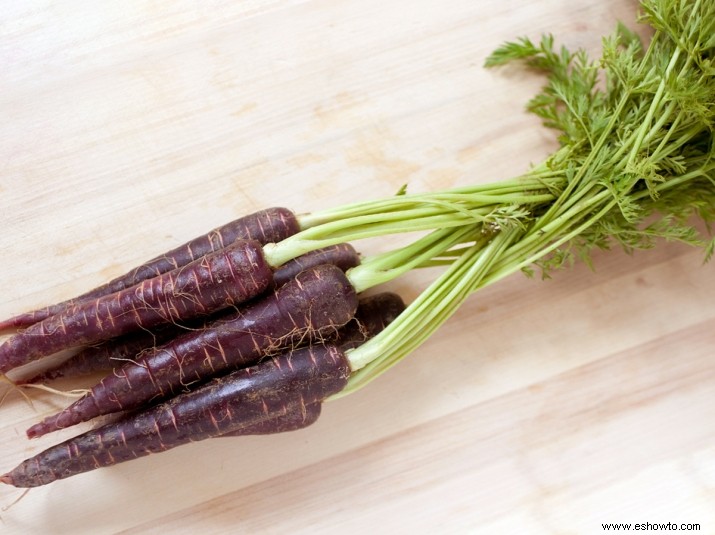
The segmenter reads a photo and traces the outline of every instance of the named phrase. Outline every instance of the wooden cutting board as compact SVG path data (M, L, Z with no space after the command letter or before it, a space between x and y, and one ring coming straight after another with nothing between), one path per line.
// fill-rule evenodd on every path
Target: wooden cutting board
M0 250L2 254L2 317L75 295L162 251L246 212L276 204L307 211L393 194L405 182L412 192L504 179L520 173L554 149L556 141L522 107L543 81L519 69L484 70L485 55L506 39L552 31L562 43L595 51L619 18L633 25L634 1L403 0L79 1L5 0L0 18ZM327 405L317 425L289 435L201 442L36 489L10 507L22 491L4 487L0 492L2 533L485 533L602 533L602 522L700 523L700 533L715 533L715 288L713 264L703 266L701 253L678 244L661 244L631 257L616 251L595 255L595 273L580 264L544 282L515 275L478 293L425 345L366 389ZM7 470L37 451L75 434L74 429L29 442L23 430L69 400L31 391L32 407L13 391L4 398L0 428L0 470ZM436 273L407 275L389 286L411 301ZM390 243L374 240L356 244L365 255L381 251Z

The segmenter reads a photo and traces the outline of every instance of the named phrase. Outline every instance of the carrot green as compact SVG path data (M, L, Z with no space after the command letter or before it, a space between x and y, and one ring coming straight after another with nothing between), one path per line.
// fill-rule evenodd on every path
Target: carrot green
M590 252L619 244L628 251L653 247L658 238L684 242L704 249L706 260L713 255L715 240L704 235L695 220L715 221L715 170L713 132L715 125L715 4L705 0L642 0L640 19L654 30L646 48L635 33L620 23L613 35L604 39L601 57L592 61L585 52L555 47L553 36L547 35L537 42L524 38L502 45L485 60L488 68L516 62L545 74L547 83L526 107L559 133L559 149L525 174L511 180L440 192L408 195L402 190L394 198L365 202L306 216L300 223L305 230L263 250L273 266L311 249L334 243L401 232L431 231L402 249L371 258L347 273L357 290L369 288L419 266L447 265L447 269L379 336L347 354L354 372L342 396L364 386L422 344L474 291L520 270L531 276L537 270L545 277L578 259L590 263Z

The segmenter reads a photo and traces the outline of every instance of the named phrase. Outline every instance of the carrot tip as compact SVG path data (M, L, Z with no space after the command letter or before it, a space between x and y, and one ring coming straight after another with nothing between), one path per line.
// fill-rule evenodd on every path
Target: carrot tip
M26 430L26 434L29 439L33 439L38 438L44 435L49 432L48 427L42 422L39 423L32 426Z
M33 322L26 319L23 322L23 318L21 316L17 316L1 321L0 322L0 332L8 330L12 330L15 331L21 328L26 327L35 322Z

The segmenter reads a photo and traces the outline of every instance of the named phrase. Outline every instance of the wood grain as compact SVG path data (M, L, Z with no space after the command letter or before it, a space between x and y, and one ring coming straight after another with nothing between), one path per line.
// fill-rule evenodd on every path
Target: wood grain
M619 18L632 24L637 6L632 0L449 1L304 0L64 2L4 1L0 29L0 178L3 317L77 294L168 248L248 211L277 204L305 211L394 193L405 182L413 192L506 178L519 173L554 149L554 137L521 109L542 82L537 76L512 69L487 71L481 67L486 55L506 38L552 32L564 43L595 51ZM596 255L594 273L581 264L545 282L514 276L476 294L433 339L369 387L328 405L315 427L283 436L207 441L35 489L0 515L2 533L365 533L601 533L601 522L656 522L701 523L701 533L715 533L715 429L711 412L715 402L715 287L712 264L703 266L701 254L678 244L660 244L656 249L631 256L615 251ZM13 392L3 402L0 426L0 465L7 470L31 454L75 433L69 430L31 442L23 438L26 427L67 402L47 394L33 395L34 410ZM389 286L410 300L424 287L434 271L411 274ZM392 241L368 240L358 246L368 255L385 249ZM2 488L0 506L9 506L22 493Z

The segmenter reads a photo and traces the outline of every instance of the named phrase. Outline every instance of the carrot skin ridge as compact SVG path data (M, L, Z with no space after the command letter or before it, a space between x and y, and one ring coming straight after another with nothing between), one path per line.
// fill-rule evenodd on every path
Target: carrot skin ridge
M181 268L158 276L122 291L79 304L29 327L0 345L0 373L4 373L16 367L67 348L94 343L142 329L150 329L162 324L181 322L209 314L226 307L243 302L260 294L272 284L272 270L263 256L261 243L246 240L236 242L227 248L197 260Z
M190 332L176 338L159 348L149 350L106 376L85 395L60 412L46 418L28 429L27 436L32 438L106 414L140 408L148 403L176 395L211 378L234 369L252 365L271 352L299 345L312 332L316 339L334 333L354 317L358 303L357 297L345 274L335 265L322 265L301 273L289 283L231 315L217 320L206 329Z
M50 448L23 462L14 469L0 477L0 482L26 488L38 486L98 468L109 466L153 453L167 450L187 443L237 432L244 428L265 423L264 433L272 432L269 421L280 427L281 422L275 420L275 415L284 415L319 402L344 388L351 371L345 354L335 346L316 345L292 351L213 380L196 390L185 393L126 418L89 431Z
M233 437L253 435L265 435L283 433L297 430L305 428L316 422L321 413L322 405L320 402L307 404L303 407L297 405L286 406L286 413L253 424L247 425L235 431L225 433L215 438Z
M40 309L21 314L0 322L0 331L12 328L25 328L61 312L69 307L126 289L147 280L189 264L197 259L220 250L239 240L255 240L263 244L281 241L299 231L299 224L293 212L283 207L275 207L256 212L230 222L214 229L152 259L122 275L74 298Z

